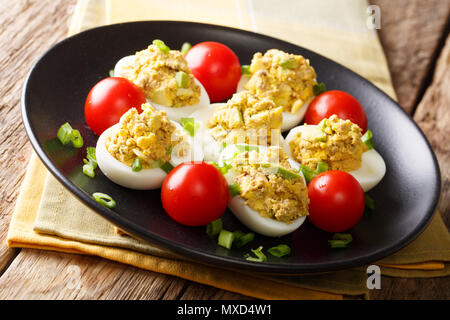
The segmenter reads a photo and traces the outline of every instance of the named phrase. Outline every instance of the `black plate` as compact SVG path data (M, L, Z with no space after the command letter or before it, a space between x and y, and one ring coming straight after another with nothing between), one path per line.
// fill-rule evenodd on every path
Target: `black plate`
M269 272L298 273L329 271L370 263L395 252L417 237L424 229L433 215L440 192L440 171L434 154L422 132L406 113L390 98L363 78L342 66L313 52L284 41L246 31L210 25L184 22L154 21L119 24L91 29L64 40L45 53L33 67L25 83L22 100L22 115L27 134L39 156L53 175L78 198L109 221L140 238L206 263ZM110 182L98 169L94 180L82 174L82 160L86 155L85 146L79 150L63 146L54 138L61 124L68 121L81 132L87 146L95 146L97 138L87 126L84 117L84 101L91 87L107 75L120 58L145 48L155 38L162 39L172 48L179 48L185 40L194 43L211 40L224 43L234 50L243 64L249 64L254 52L276 48L308 57L318 74L318 80L325 83L328 89L344 90L357 98L364 107L368 118L368 126L374 133L375 147L386 161L387 173L381 183L369 193L376 202L376 211L365 212L363 218L351 231L354 240L347 249L329 250L327 241L332 235L319 230L307 221L295 233L276 239L257 235L254 241L244 248L228 250L216 245L216 240L206 236L204 227L186 227L171 220L161 207L160 191L133 191ZM292 247L292 256L283 258L268 257L268 263L258 263L246 261L243 254L260 245L266 248L285 242ZM118 204L113 210L106 209L90 198L92 192L104 192L116 199ZM222 216L227 230L246 229L229 211Z

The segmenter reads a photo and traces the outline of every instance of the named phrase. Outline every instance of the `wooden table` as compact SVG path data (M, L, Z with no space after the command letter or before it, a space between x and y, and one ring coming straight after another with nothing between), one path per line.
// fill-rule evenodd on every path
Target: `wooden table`
M4 245L10 219L24 174L31 148L22 125L20 110L20 94L25 76L34 61L53 44L66 37L69 21L76 0L44 0L14 1L0 0L0 47L2 51L0 58L0 231L0 299L249 299L244 296L174 277L138 269L133 267L90 256L75 255L28 249L11 249ZM450 224L450 91L450 39L448 35L449 26L450 0L373 0L372 3L381 7L381 27L379 35L385 50L395 87L400 103L424 131L434 148L440 163L443 181L443 192L439 207L448 228ZM374 290L371 294L372 299L450 299L450 277L430 279L405 279L382 277L382 290ZM71 266L78 266L82 281L82 288L70 289Z

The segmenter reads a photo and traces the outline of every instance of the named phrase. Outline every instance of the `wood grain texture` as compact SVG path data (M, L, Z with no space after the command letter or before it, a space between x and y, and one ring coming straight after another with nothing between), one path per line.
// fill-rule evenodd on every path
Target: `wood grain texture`
M22 125L20 110L20 100L22 88L26 75L37 58L53 44L65 37L68 29L67 19L70 15L69 9L75 4L74 0L57 2L52 0L36 1L13 1L1 0L0 5L0 47L2 51L0 59L0 177L0 274L14 256L15 250L9 249L4 245L10 218L24 174L31 148Z
M437 62L432 82L419 104L414 115L414 119L424 132L431 144L439 161L441 171L442 183L442 190L440 202L438 208L448 229L450 226L450 90L450 36L448 36L444 47ZM396 299L400 297L404 299L450 299L450 277L443 278L421 279L409 279L389 278L383 277L382 282L382 291L375 290L371 292L371 297L375 299Z
M449 18L450 10L450 0L369 0L372 4L380 6L381 12L381 28L378 33L385 52L400 105L409 113L413 111L422 91L424 82L427 77L429 68L433 64L433 59L437 54L439 43Z
M207 286L192 283L176 277L155 273L130 266L91 256L69 254L28 249L22 249L20 253L15 259L0 279L0 299L97 299L101 300L118 299L145 300L168 299L245 299L246 297Z
M19 101L23 81L33 62L54 43L65 37L70 10L77 0L48 0L16 1L0 0L0 45L3 53L0 57L0 233L0 299L221 299L249 299L244 296L174 277L147 271L95 257L56 253L39 250L24 249L20 251L8 249L4 244L9 221L24 173L31 148L21 124ZM373 0L372 3L380 5L382 12L382 27L380 37L384 45L394 81L401 102L407 110L413 110L423 82L433 61L433 50L437 49L443 26L444 13L448 11L449 0L435 1L407 0ZM443 174L444 194L441 202L444 218L448 225L448 184L449 144L448 93L444 89L448 84L448 64L442 69L442 61L436 70L435 80L416 111L415 119L427 134L437 153ZM445 298L450 286L450 279L400 279L382 277L382 290L372 292L373 299L424 299ZM447 76L437 76L442 73Z

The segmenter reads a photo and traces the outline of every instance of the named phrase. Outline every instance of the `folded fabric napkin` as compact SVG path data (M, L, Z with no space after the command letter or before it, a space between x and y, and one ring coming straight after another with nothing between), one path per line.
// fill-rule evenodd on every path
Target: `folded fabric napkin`
M94 255L153 271L172 275L257 298L268 299L342 299L344 295L368 297L366 268L362 267L330 273L307 275L271 275L228 269L202 264L131 237L118 235L111 224L85 206L68 192L45 168L33 152L11 222L7 238L8 246L35 248ZM100 0L82 0L77 3L70 30L71 34L99 25L134 20L185 20L218 24L256 31L287 40L311 49L342 63L370 80L394 98L395 97L385 59L375 31L365 27L367 1L342 1L337 8L332 1L285 1L283 6L277 6L276 16L271 9L273 3L267 0L259 1L212 2L205 0L188 1ZM395 254L375 263L380 266L382 275L406 277L429 277L450 275L450 236L438 212L428 227L415 241Z

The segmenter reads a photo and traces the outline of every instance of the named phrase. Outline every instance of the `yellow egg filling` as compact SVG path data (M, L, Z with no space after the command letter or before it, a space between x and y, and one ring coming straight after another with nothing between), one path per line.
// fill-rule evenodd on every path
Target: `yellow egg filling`
M142 168L147 168L158 167L171 159L171 154L174 147L182 140L181 135L176 134L177 127L168 120L165 112L156 110L149 104L147 103L142 105L142 112L140 113L133 107L122 116L118 125L106 138L105 145L108 152L115 158L126 165L131 167L134 161L138 158L142 161Z
M294 113L298 111L304 104L307 101L314 96L313 86L317 84L316 80L316 74L312 66L310 66L309 60L300 55L289 54L277 49L270 49L263 55L259 52L254 55L250 67L251 76L244 89L251 91L255 95L261 98L267 98L273 101L278 106L283 107L283 111Z
M360 127L349 120L345 120L339 119L336 115L332 115L329 119L325 119L317 126L310 126L312 130L307 130L300 132L290 141L289 145L294 159L303 165L315 170L319 162L324 162L328 164L328 169L333 170L352 171L361 167L363 152L367 151L367 146L361 141L362 131Z
M196 83L186 61L180 51L176 50L172 50L164 52L154 45L150 45L147 49L137 52L131 60L124 65L121 76L125 77L134 83L142 89L146 97L153 102L164 106L173 107L177 107L193 105L199 103L201 92L200 86Z

